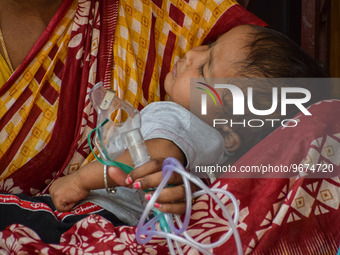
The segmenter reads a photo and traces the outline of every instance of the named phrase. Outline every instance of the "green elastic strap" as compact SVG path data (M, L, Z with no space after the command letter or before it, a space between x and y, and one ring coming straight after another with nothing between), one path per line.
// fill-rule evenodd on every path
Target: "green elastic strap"
M98 161L104 165L110 166L114 166L119 168L125 172L127 174L129 174L133 169L133 167L117 161L105 160L104 160L100 158L94 153L93 148L91 142L91 137L92 133L98 131L98 128L103 126L104 125L108 122L108 119L106 119L103 123L99 125L100 126L95 128L89 133L88 138L88 143L91 151L97 160Z

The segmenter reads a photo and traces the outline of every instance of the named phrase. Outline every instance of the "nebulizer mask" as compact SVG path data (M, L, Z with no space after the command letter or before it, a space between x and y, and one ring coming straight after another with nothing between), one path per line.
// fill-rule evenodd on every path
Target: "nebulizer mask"
M128 149L133 161L135 168L150 160L142 135L140 131L141 123L141 119L139 111L126 102L117 97L115 91L104 89L102 82L96 84L89 94L91 102L96 111L98 116L97 121L97 127L95 130L94 142L99 151L102 160L101 162L107 165L112 165L112 162L126 149Z
M238 254L243 254L240 238L236 228L239 218L239 210L238 203L234 196L228 191L221 189L210 189L197 177L192 175L185 170L180 162L173 158L168 158L164 160L162 167L162 180L147 203L136 229L136 240L141 244L146 244L154 235L166 238L169 250L171 254L184 254L180 244L189 245L204 254L212 254L209 250L221 245L229 239L234 233ZM114 161L124 150L128 149L135 167L141 166L150 159L140 130L141 124L141 117L139 111L126 102L117 97L115 92L104 88L102 82L96 84L89 94L91 102L97 113L97 127L92 131L95 132L94 142L100 153L100 158L96 156L99 161L106 167L112 165L120 168L127 174L133 169L121 163ZM193 198L200 196L206 194L211 196L220 207L231 228L219 240L214 243L208 244L203 244L196 241L190 236L186 230L189 224ZM174 171L179 173L182 177L186 195L186 211L183 222L180 215L174 215L160 212L154 206L161 191L168 185L168 181ZM234 207L234 218L231 217L225 206L218 197L217 192L230 198ZM192 194L190 182L194 183L200 190ZM156 216L149 220L151 209ZM106 173L104 169L104 175L105 185L107 189ZM90 138L92 133L88 136L90 148L92 149ZM156 229L157 221L162 229ZM178 229L173 223L177 223Z

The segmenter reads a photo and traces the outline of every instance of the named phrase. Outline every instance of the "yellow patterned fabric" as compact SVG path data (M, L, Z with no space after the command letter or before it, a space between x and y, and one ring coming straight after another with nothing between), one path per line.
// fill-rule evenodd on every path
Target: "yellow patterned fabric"
M1 53L0 55L0 88L2 87L12 74L8 65L6 61L2 55Z
M98 81L110 79L112 72L112 61L113 39L118 7L118 0L63 0L54 16L23 61L15 71L5 82L0 88L0 192L11 193L23 193L33 195L47 192L48 186L54 178L76 171L90 153L87 137L91 130L96 127L96 116L89 100L88 93Z
M114 89L118 91L119 96L130 102L131 104L140 109L149 103L155 101L163 100L165 96L162 90L164 78L168 71L170 71L175 61L182 56L190 49L201 44L208 33L217 21L229 8L237 3L233 0L219 1L221 0L201 0L189 1L167 0L126 0L120 2L114 44L114 59L115 63L114 76Z
M5 113L9 111L15 102L23 98L25 91L29 91L26 96L27 98L21 107L21 110L17 112L7 124L0 137L8 137L8 139L0 139L0 159L9 148L18 136L24 125L28 120L28 113L34 111L37 113L43 111L42 116L36 120L31 129L30 133L17 151L8 167L1 173L0 180L5 178L12 174L43 149L49 141L51 137L51 132L56 121L59 101L49 100L44 97L44 90L49 89L55 91L55 95L60 93L60 81L55 76L51 67L56 65L60 61L64 63L71 31L71 17L74 16L77 5L73 4L69 10L67 15L62 19L58 27L50 38L48 42L41 50L19 78L14 83L7 92L7 97L0 97L0 105L2 109L0 113L0 119L3 118ZM57 44L58 52L52 60L49 55L52 50ZM43 67L46 71L38 81L36 75ZM48 83L48 89L46 83Z

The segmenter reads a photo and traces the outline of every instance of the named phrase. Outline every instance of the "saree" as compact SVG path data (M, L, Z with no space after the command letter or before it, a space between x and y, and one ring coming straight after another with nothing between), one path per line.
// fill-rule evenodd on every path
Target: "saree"
M0 53L0 87L8 80L11 75L11 71L6 61L2 55Z
M72 173L91 159L87 138L90 131L96 127L96 114L90 104L88 93L97 82L103 81L105 86L116 90L119 97L129 102L139 110L150 102L168 99L163 86L166 74L170 71L175 61L191 48L215 39L219 35L240 24L266 24L252 14L245 15L244 9L233 0L217 1L160 1L64 0L45 30L26 57L23 62L0 89L0 192L11 193L24 193L30 195L46 193L50 182L60 176Z
M235 1L187 1L144 0L124 1L64 1L44 33L22 64L0 89L0 191L8 193L26 193L30 195L44 192L51 181L59 176L75 171L90 158L86 138L88 133L96 124L96 117L89 104L87 93L98 80L115 89L120 97L128 101L139 109L150 102L167 98L163 88L164 77L173 64L186 50L215 38L222 33L239 24L265 24L239 7ZM337 177L331 180L303 179L268 179L260 180L225 178L218 179L211 187L228 189L237 197L240 209L240 219L238 227L245 254L336 254L339 249L339 193L340 181ZM59 244L47 244L28 226L13 224L0 233L0 253L77 254L169 254L165 238L155 237L146 246L136 243L136 227L124 226L117 227L97 213L100 209L84 203L68 213L62 214L48 207L45 212L59 219L77 215L81 212L88 215L61 235ZM320 153L331 144L337 153L340 147L340 122L332 116L339 116L340 102L323 102L311 112L323 121L325 128L301 120L305 125L291 139L287 139L289 129L281 129L260 144L237 164L254 164L269 152L272 159L283 157L286 164L304 162L308 152L317 149ZM204 195L194 202L189 230L195 240L208 243L217 240L231 228L219 208L212 199ZM46 203L21 201L16 195L0 195L1 202L11 204L11 197L26 210L45 208ZM211 251L215 254L235 254L236 249L233 238ZM43 140L42 125L36 123L44 118L53 119L45 125L50 134ZM297 154L290 149L283 155L280 150L281 142L288 148L305 147ZM38 145L25 144L29 136L40 138ZM195 249L184 245L183 254L198 254ZM17 165L17 152L27 158ZM49 107L39 111L39 104L47 101ZM334 144L318 143L320 139L325 142L329 136ZM43 228L54 231L48 220ZM229 207L230 199L222 197L224 203ZM305 139L306 127L310 128L307 134L309 139ZM37 150L32 154L27 153L32 148ZM317 157L323 160L327 157Z
M24 193L32 195L42 191L53 177L61 175L63 169L76 170L89 153L86 144L87 133L95 127L93 119L94 112L89 106L88 92L98 80L103 80L104 75L111 75L111 71L106 65L112 57L112 47L108 47L114 31L114 26L107 26L117 15L118 1L80 1L68 0L63 2L45 30L21 64L4 85L0 88L0 174L0 191L8 193ZM98 54L102 55L101 60L97 58Z

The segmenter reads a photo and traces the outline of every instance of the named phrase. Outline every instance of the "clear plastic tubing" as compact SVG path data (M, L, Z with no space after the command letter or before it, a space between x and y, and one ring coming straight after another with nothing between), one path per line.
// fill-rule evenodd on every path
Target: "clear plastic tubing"
M164 160L162 169L163 179L147 204L139 222L137 226L136 235L137 241L141 244L145 244L150 241L153 235L165 237L168 241L168 244L171 254L176 254L170 241L171 240L176 242L177 251L179 246L177 242L191 246L204 254L212 254L207 250L215 248L226 242L231 236L233 233L236 244L238 255L243 254L242 245L239 234L236 227L239 219L239 209L237 200L231 193L225 190L216 188L210 189L197 177L190 175L176 159L170 157ZM229 231L222 236L219 241L209 244L202 244L196 241L186 232L190 219L192 204L192 197L197 197L202 195L207 194L211 196L220 207L224 215L229 222L231 227ZM170 229L171 233L161 231L157 231L155 225L161 215L157 215L146 223L145 222L157 199L160 193L167 184L168 181L173 172L177 172L182 176L186 194L186 211L183 223L178 215L174 216L177 224L180 228L176 228L173 223L170 214L165 214L165 218ZM220 193L230 198L234 207L234 220L230 215L227 209L220 199L217 197L216 193ZM202 189L191 195L190 181ZM140 238L142 234L146 237L144 239Z

